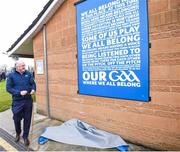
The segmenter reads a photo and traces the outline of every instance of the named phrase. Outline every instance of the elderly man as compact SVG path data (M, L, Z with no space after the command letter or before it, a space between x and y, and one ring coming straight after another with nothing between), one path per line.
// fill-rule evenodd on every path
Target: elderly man
M16 132L16 136L15 140L17 143L20 139L21 129L21 120L24 119L23 126L23 137L25 146L29 146L29 142L28 137L30 128L32 113L32 108L33 104L32 103L32 99L31 95L34 94L34 93L36 89L36 85L32 76L31 73L26 70L25 71L25 66L24 62L19 60L19 61L16 62L15 66L15 70L11 73L9 75L7 79L6 88L9 93L13 95L12 96L13 101L12 106L13 118Z

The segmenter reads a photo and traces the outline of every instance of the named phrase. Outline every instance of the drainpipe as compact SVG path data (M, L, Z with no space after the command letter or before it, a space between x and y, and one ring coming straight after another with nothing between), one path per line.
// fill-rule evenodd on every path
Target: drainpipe
M50 118L50 114L49 101L49 87L48 72L48 66L47 55L48 57L47 52L47 39L46 30L46 26L44 23L43 29L43 33L44 47L44 55L45 69L45 73L46 79L45 77L46 87L46 113L48 118Z

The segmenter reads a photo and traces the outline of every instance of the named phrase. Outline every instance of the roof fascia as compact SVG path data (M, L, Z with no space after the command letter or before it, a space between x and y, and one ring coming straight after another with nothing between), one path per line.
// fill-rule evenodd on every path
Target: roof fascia
M32 38L42 29L43 25L45 25L54 14L59 7L61 6L64 1L67 1L65 0L54 0L52 3L44 13L40 19L39 20L27 34L18 42L12 50L8 52L8 56L10 56L17 50L21 47L22 44L26 42L26 40L30 39L34 39Z

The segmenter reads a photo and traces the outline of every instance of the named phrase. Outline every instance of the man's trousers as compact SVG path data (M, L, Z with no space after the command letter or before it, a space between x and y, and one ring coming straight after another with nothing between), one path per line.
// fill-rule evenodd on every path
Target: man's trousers
M23 138L26 139L28 138L31 122L32 112L32 100L22 100L20 101L13 101L12 107L13 117L16 133L19 135L21 134L21 121L23 118Z

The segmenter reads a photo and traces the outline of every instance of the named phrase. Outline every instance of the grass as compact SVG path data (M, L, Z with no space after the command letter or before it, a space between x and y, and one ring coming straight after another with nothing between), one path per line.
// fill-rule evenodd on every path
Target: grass
M1 81L0 84L0 112L2 112L10 108L12 103L12 98L10 94L6 91L6 82L5 81ZM36 98L34 94L32 97L35 102Z
M0 112L4 111L10 108L12 103L12 99L10 94L6 91L6 82L5 81L1 81L0 84Z

